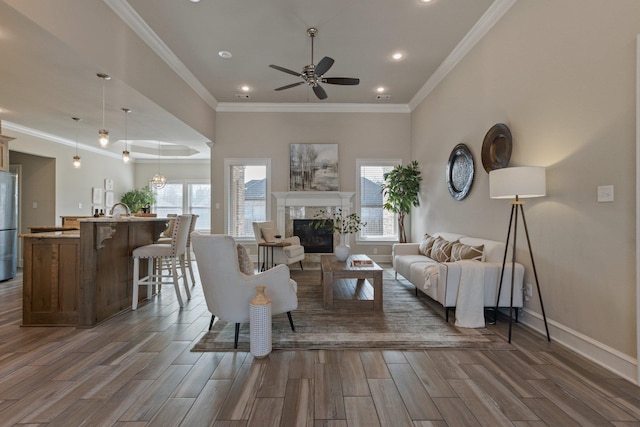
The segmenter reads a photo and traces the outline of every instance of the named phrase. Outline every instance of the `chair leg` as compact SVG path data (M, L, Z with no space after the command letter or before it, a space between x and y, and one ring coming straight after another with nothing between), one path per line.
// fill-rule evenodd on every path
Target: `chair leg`
M234 349L237 349L238 345L239 331L240 327L240 323L236 323L235 326L235 332L234 345Z
M138 257L134 257L133 276L133 287L132 306L132 310L136 310L137 309L138 301L138 294L139 266L139 259Z
M148 258L147 281L149 282L153 282L153 272L154 258ZM147 287L147 300L151 300L152 296L152 285L148 284Z
M171 267L173 279L173 283L178 301L181 308L183 307L183 302L180 290L178 281L177 266L177 261L175 257L171 260L172 264Z
M187 297L187 301L191 299L191 296L188 282L187 277L185 265L185 255L181 255L183 256L180 256L180 266L183 279L183 282L185 289Z
M287 314L290 324L292 331L295 331L294 322L293 324L292 316L290 311L288 311Z
M195 287L195 277L193 269L192 262L191 249L187 247L187 259L186 257L187 264L187 268L188 268L191 279L192 286Z
M212 314L212 315L209 327L209 331L211 331L215 318L215 315Z
M301 270L303 270L303 266L302 261L299 261L300 266Z

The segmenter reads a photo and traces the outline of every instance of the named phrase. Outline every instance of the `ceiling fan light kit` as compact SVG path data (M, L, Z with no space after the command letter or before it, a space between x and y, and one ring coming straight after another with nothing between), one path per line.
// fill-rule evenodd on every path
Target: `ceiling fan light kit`
M295 87L306 83L310 87L313 89L315 95L322 100L326 99L328 96L326 92L319 83L323 83L339 85L359 85L359 79L347 77L324 77L324 75L333 65L335 61L331 58L326 56L322 58L318 64L314 64L314 39L319 30L312 27L307 30L307 34L311 39L311 64L304 66L301 73L279 66L271 64L270 67L288 74L296 76L302 79L302 81L276 88L275 90L279 91Z

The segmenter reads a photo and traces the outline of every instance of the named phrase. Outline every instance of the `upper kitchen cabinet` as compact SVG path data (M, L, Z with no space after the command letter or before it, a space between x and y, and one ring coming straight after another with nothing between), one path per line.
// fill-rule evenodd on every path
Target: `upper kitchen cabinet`
M2 135L1 122L0 124L0 171L9 171L9 141L13 140L14 138Z

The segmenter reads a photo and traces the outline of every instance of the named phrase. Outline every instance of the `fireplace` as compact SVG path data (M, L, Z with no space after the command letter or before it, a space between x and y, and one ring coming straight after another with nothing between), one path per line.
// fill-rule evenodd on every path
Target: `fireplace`
M331 232L319 239L319 235L312 236L313 240L323 240L321 249L315 247L317 242L303 242L306 237L304 232L294 230L294 221L305 220L299 224L307 223L317 220L317 216L322 210L329 211L341 209L344 214L349 215L353 207L351 201L355 193L351 192L329 191L293 191L289 192L271 192L277 203L276 225L285 237L295 235L300 237L305 248L305 253L309 255L306 259L307 262L319 262L322 253L333 253L335 241ZM311 231L317 234L321 230L316 230L312 228Z
M316 229L315 224L321 222L320 220L310 219L293 219L293 234L299 237L302 245L305 249L305 253L333 253L333 234L331 230L331 224L327 223L317 228Z

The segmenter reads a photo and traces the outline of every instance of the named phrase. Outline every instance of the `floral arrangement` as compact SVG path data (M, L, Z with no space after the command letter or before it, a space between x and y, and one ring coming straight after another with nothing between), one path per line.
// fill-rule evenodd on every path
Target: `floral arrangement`
M311 225L316 229L324 227L328 224L330 225L330 230L334 233L347 234L356 233L362 230L363 227L366 226L366 222L362 222L360 217L358 214L354 213L348 215L344 215L343 210L339 208L332 214L322 209L314 218L320 220L315 222Z

